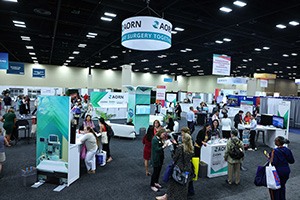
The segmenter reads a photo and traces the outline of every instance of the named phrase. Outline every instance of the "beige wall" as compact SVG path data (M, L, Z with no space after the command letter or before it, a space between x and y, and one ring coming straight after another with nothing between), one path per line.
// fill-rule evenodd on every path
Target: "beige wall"
M279 80L275 80L274 92L279 92L280 94L280 96L297 96L298 87L295 83L295 80L287 80L277 79Z

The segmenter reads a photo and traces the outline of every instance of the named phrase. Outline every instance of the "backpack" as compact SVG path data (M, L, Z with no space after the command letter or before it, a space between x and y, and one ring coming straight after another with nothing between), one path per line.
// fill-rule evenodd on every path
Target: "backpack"
M114 132L112 128L110 127L112 126L105 125L105 128L108 135L109 136L111 137L114 136Z
M234 145L234 147L229 150L229 154L232 159L238 160L244 157L244 153L243 146L241 145L239 140L235 140L231 139L233 141Z

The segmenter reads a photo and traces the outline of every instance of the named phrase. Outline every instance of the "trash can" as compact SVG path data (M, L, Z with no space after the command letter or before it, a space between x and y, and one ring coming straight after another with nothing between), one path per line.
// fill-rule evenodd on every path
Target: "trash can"
M139 134L143 136L146 134L146 128L142 127L139 129Z
M35 182L36 184L37 178L37 171L35 167L28 167L26 168L21 170L21 174L24 187L25 186L30 186L34 184Z
M208 167L207 163L206 163L202 161L200 161L200 166L198 176L200 178L206 178L207 177L207 173Z

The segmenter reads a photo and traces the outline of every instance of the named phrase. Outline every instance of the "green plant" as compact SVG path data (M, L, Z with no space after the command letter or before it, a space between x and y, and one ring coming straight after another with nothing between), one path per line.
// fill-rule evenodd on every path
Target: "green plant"
M104 118L105 121L110 120L108 119L112 119L110 118L117 116L114 114L109 114L102 112L98 110L95 110L97 115L99 116L95 118L100 119L101 117Z
M180 118L175 115L177 114L172 114L172 115L168 114L164 115L166 114L161 113L163 116L163 120L165 123L168 119L168 116L170 115L173 120L179 119Z
M8 89L2 91L2 95L5 96L8 92L10 95L10 90Z

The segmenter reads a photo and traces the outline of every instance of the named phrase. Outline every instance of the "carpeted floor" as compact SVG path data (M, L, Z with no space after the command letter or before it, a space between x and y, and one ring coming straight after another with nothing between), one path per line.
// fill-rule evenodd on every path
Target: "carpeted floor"
M45 184L37 189L22 186L21 170L22 168L35 165L35 145L33 141L29 144L25 141L21 141L15 146L6 149L7 160L3 165L3 172L4 176L0 181L0 200L21 199L49 199L53 200L64 199L92 199L115 200L148 200L155 199L155 196L164 194L166 192L167 184L163 183L162 179L165 169L171 158L168 149L165 150L165 160L161 175L160 181L164 187L160 192L155 193L150 190L150 177L146 177L144 166L142 136L138 136L135 140L120 138L113 138L111 142L111 150L113 161L104 167L97 166L96 174L90 175L86 173L84 162L81 162L81 174L79 179L69 187L58 193L51 191L57 186L52 184ZM230 186L225 183L226 176L210 179L206 178L200 179L194 183L196 194L188 199L197 199L215 200L220 199L229 200L233 199L254 200L262 200L269 199L268 190L264 187L257 187L252 183L256 172L257 166L264 164L266 160L262 150L272 150L263 144L260 137L258 144L258 152L246 152L246 158L243 165L249 170L241 173L241 182L239 186L234 185ZM300 169L297 162L300 160L300 134L289 133L291 142L290 147L295 155L296 164L291 165L291 172L290 179L287 183L287 199L300 199L299 187ZM180 128L187 125L184 118L180 122ZM195 137L201 127L197 127L193 135Z

